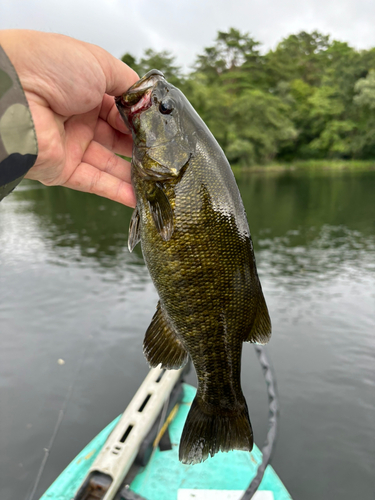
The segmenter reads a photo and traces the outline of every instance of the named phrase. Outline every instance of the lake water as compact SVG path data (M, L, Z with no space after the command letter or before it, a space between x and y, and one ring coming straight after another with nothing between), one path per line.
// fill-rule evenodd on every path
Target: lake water
M104 199L60 188L47 188L26 180L0 205L0 500L28 500L60 413L64 416L34 498L38 498L61 471L92 437L124 409L148 371L142 352L142 339L155 309L157 297L138 247L131 255L127 249L127 230L132 210ZM375 171L357 173L308 170L268 174L242 173L238 178L254 242L259 273L273 322L273 336L268 348L277 377L281 411L278 440L273 465L294 498L306 500L371 500L375 494ZM262 446L266 433L268 408L264 380L252 346L244 345L242 378L257 444ZM189 382L195 383L195 374L190 374Z

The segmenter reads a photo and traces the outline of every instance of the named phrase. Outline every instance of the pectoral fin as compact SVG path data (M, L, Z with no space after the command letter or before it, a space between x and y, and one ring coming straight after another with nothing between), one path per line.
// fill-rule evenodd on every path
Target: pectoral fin
M129 228L128 245L129 251L132 252L134 248L140 240L140 217L139 212L137 207L136 207L133 212L130 222Z
M147 360L152 367L156 367L161 363L163 368L170 369L178 369L185 365L188 359L188 355L184 347L174 332L167 319L159 302L157 306L156 312L146 333L143 345L144 353Z
M161 187L156 183L155 183L152 190L147 194L147 198L153 220L158 231L164 241L169 241L173 233L174 226L173 219L173 213L172 208L168 199Z
M244 340L246 342L250 342L260 344L266 344L270 340L271 334L271 322L267 306L261 288L260 291L260 296L256 313L256 316L252 327L250 331L246 336Z

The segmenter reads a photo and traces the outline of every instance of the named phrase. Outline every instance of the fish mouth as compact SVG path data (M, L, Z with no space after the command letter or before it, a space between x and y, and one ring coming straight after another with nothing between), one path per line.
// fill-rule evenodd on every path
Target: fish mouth
M152 90L158 81L165 80L163 73L158 70L154 69L144 75L141 79L128 89L125 93L120 96L115 97L115 103L123 119L128 127L131 128L133 116L151 107L151 96Z

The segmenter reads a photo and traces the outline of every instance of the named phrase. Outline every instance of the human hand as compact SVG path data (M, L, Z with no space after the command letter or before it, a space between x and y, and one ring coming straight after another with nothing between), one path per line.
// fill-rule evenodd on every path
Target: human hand
M63 35L25 30L0 30L0 43L16 69L27 98L35 126L39 150L37 161L25 177L36 180L46 185L60 185L106 197L129 206L135 206L135 197L130 178L130 164L114 153L131 156L132 139L119 114L112 96L120 95L139 79L133 70L101 48Z

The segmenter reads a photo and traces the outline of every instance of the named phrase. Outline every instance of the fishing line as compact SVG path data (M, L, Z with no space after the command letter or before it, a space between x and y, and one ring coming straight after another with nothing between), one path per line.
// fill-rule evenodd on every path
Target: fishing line
M273 371L272 366L264 346L254 345L255 350L259 361L260 362L267 387L267 391L269 403L269 420L268 431L262 451L263 458L261 463L258 467L256 475L240 500L250 500L258 488L261 482L267 466L272 456L274 449L278 426L279 410L279 406L275 375Z
M67 407L69 403L73 390L76 383L79 375L81 371L88 347L88 341L83 350L79 364L72 382L68 388L65 399L61 408L59 412L55 426L47 448L44 448L44 455L38 472L31 492L29 496L26 496L26 500L33 500L35 494L38 487L48 459L60 427L63 419L65 415ZM91 334L89 338L92 338Z

